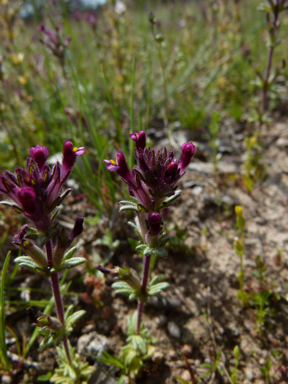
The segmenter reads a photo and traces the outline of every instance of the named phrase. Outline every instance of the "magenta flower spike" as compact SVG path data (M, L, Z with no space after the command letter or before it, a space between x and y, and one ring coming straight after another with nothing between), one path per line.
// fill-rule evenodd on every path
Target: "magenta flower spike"
M38 30L42 32L46 37L43 41L43 39L39 39L39 40L42 44L48 48L49 48L53 55L59 59L63 66L64 63L65 49L69 44L71 40L71 38L69 35L62 43L59 37L60 27L59 25L55 25L55 30L52 30L47 28L41 23L38 28Z
M9 205L21 212L28 218L33 221L36 227L39 232L46 232L50 226L50 215L54 208L61 203L64 198L71 190L67 190L60 196L61 189L71 173L77 157L84 154L86 149L82 148L74 148L71 142L65 142L63 152L63 161L61 166L58 162L52 170L46 162L49 152L47 147L39 145L30 149L30 153L31 157L27 159L27 166L26 170L19 167L15 170L16 176L12 173L8 171L0 175L0 192L5 193L15 204L4 201L4 204Z
M102 160L107 164L106 168L112 172L116 172L127 185L129 192L132 197L136 198L145 211L150 213L159 209L166 199L174 195L177 188L176 184L184 174L185 169L189 164L195 152L195 146L191 143L185 143L182 147L182 153L179 163L174 158L174 151L168 151L165 147L160 151L156 152L150 148L146 148L146 134L144 130L139 132L135 132L129 136L135 143L135 156L138 164L130 171L124 154L121 152L116 155L116 162L112 160Z
M163 217L167 216L167 210L172 204L176 198L180 196L181 191L177 190L177 184L179 180L184 174L195 152L195 146L191 143L185 143L182 147L182 153L179 163L174 157L174 151L168 151L165 147L161 150L156 152L152 149L146 147L146 135L145 131L130 133L131 140L135 141L135 156L137 164L130 171L125 157L122 152L116 154L116 161L110 160L102 160L107 164L106 167L110 172L116 172L127 185L131 199L120 201L121 206L119 211L130 210L135 213L135 218L134 222L128 222L135 231L141 243L135 249L143 251L143 263L141 285L139 285L140 279L139 278L137 285L127 279L127 272L131 278L129 268L125 266L125 271L119 269L120 282L113 283L113 287L116 288L116 293L124 292L123 286L130 298L138 297L137 323L135 329L137 335L141 334L141 321L144 305L148 298L166 288L167 285L158 284L159 291L155 289L156 276L148 285L151 257L167 257L167 252L165 246L169 239L163 230ZM97 264L96 268L105 273L108 272Z

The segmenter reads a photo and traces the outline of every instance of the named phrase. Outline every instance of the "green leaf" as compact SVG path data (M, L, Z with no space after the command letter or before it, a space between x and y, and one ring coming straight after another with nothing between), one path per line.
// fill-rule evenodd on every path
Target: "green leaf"
M66 321L72 325L70 326L73 326L75 322L81 318L86 312L85 310L80 310L76 312L69 316L65 322L66 324Z
M143 250L147 248L147 245L143 244L138 245L135 249L136 250Z
M112 284L112 288L115 289L129 289L133 291L133 290L129 285L127 282L120 280L121 281L116 281L116 282Z
M112 356L107 352L103 351L102 354L105 357L96 357L96 359L108 365L113 365L123 370L125 370L125 367L122 361L119 359Z
M80 257L74 257L71 259L66 261L57 268L55 268L55 271L60 271L64 269L69 269L83 263L87 262L86 258Z
M139 350L144 356L147 352L147 346L146 342L141 335L132 335L127 338L127 341L132 343L133 347L136 351Z
M150 282L149 285L151 287L158 282L158 281L160 277L160 275L156 275Z
M73 247L66 252L63 257L63 261L64 259L65 261L71 259L69 258L73 257L77 249L77 246L75 246Z
M240 349L238 345L236 345L233 350L233 353L236 359L239 360L241 355Z
M162 247L156 248L146 247L144 251L144 256L153 255L163 257L167 257L167 251L163 248Z
M164 207L166 207L172 204L181 194L181 190L177 190L171 197L169 197L161 204L160 209Z
M162 282L157 284L152 286L152 287L148 289L148 293L151 297L152 296L159 293L163 290L169 287L169 283L165 282Z
M38 376L37 380L40 381L44 381L42 382L49 381L53 373L52 372L48 372L48 373L44 375Z

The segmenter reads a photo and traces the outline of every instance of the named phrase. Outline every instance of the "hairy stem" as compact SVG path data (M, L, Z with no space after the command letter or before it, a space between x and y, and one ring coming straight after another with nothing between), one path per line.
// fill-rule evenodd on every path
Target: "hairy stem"
M56 307L57 315L58 318L62 325L63 329L65 329L64 309L60 290L59 280L58 273L56 272L52 272L51 275L51 281L54 298ZM53 267L52 256L52 243L50 239L46 244L46 251L48 263L48 267L51 268ZM64 336L63 341L63 343L67 359L69 365L72 365L72 362L68 344L68 340L67 336Z
M143 270L141 286L141 291L144 298L147 294L147 287L149 272L151 257L151 255L146 255L148 256L144 256L143 265ZM136 333L138 334L140 333L141 321L144 305L144 301L140 300L139 298L138 305L137 328Z

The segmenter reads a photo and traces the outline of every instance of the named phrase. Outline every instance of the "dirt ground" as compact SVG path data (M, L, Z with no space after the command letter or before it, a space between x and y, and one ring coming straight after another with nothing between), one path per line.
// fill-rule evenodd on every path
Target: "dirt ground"
M160 295L152 298L145 307L143 319L152 336L157 338L154 355L146 363L136 382L140 384L176 384L176 378L193 381L189 369L193 370L196 383L229 383L235 363L233 348L238 344L241 354L238 369L238 382L243 384L254 383L268 383L270 379L262 373L268 358L271 358L270 383L288 383L287 371L288 353L288 304L286 298L288 291L287 277L288 249L287 225L288 165L287 157L288 141L288 117L276 117L278 122L262 127L260 140L264 149L260 163L267 169L264 179L256 182L250 195L243 182L245 154L243 141L245 136L251 136L255 127L226 121L221 128L219 151L222 155L215 172L207 139L195 131L174 131L170 142L177 149L185 141L193 141L197 148L196 154L179 186L182 191L181 196L169 212L168 227L172 239L168 249L168 259L157 259L152 275L163 274L171 286ZM121 372L96 361L95 356L100 356L103 350L116 355L125 342L126 319L136 308L136 303L121 295L115 295L111 287L113 277L90 277L84 265L70 270L66 281L72 281L69 291L77 294L65 297L65 304L75 304L75 309L86 309L86 315L77 323L70 339L72 344L86 361L98 367L88 383L115 384ZM86 224L85 230L79 242L79 252L87 258L91 267L104 259L112 265L122 265L125 261L132 268L139 271L141 257L134 253L126 238L136 238L127 223L128 215L118 212L116 206L110 221L102 217L97 225ZM37 377L55 367L55 348L39 354L36 343L14 379L14 383L24 382L24 373L28 373L28 382L38 383ZM244 267L245 271L245 289L251 303L245 308L237 298L240 261L233 248L234 238L237 234L234 207L241 204L246 222ZM78 215L91 218L96 214L94 207L76 190L61 214L61 224L69 228ZM27 342L33 330L25 313L25 305L7 313L7 322L21 342ZM49 290L49 282L20 268L13 284L23 287L38 288ZM260 327L257 318L259 307L251 302L253 295L262 289L270 292L264 324ZM113 249L95 244L96 240L104 236L109 224L114 240L119 240L118 246ZM12 291L9 300L43 299L43 293L23 291L19 294ZM255 274L258 255L258 265L265 267L266 278L261 286ZM16 354L17 350L14 337L8 333L9 352ZM156 141L159 148L169 143L157 139L153 127L147 134ZM9 246L9 238L5 243L4 252Z

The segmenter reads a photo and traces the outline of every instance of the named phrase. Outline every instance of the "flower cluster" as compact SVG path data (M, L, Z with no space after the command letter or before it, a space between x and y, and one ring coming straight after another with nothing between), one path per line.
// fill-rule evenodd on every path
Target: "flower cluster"
M71 122L73 124L78 125L80 120L81 122L81 123L84 128L88 128L87 120L86 119L84 115L79 113L79 111L75 111L69 108L65 107L64 110L67 116Z
M182 147L182 153L179 163L174 158L174 151L168 151L165 147L160 151L156 152L150 148L146 148L146 135L144 130L130 135L130 138L135 141L136 145L135 155L138 164L130 171L124 154L121 152L116 154L116 162L112 160L104 160L107 164L107 169L112 172L116 172L127 185L130 196L136 198L141 208L147 212L158 211L165 199L174 195L177 188L176 184L184 174L184 170L188 166L195 151L195 146L191 143L185 143Z
M71 189L68 189L61 193L62 188L71 173L77 157L85 153L85 148L73 148L71 141L64 144L62 164L56 163L52 169L46 162L49 155L48 147L39 145L30 149L30 153L31 157L27 159L27 169L17 167L14 174L8 171L0 175L0 191L8 196L14 202L2 201L1 203L12 207L18 212L30 219L36 228L30 228L27 224L22 227L20 231L14 238L14 244L23 250L29 256L22 256L16 259L20 264L37 272L41 272L48 275L54 271L58 271L76 265L86 260L82 258L75 258L71 259L77 248L70 248L74 239L82 233L83 229L83 218L78 217L72 230L68 235L64 229L58 229L55 219L57 212L55 208L60 205L65 197L70 193ZM51 238L55 239L53 248ZM45 244L46 252L42 249ZM47 243L49 249L47 252Z
M52 169L46 162L49 152L47 147L39 145L30 149L30 156L27 160L27 165L26 170L19 167L16 168L15 175L9 171L5 171L4 175L0 173L0 192L4 193L13 200L15 204L7 202L1 202L12 207L23 214L32 221L39 232L47 232L51 225L51 214L55 207L61 204L64 198L70 193L71 189L68 189L61 194L61 189L71 173L77 157L85 153L85 148L73 148L72 142L65 142L63 150L63 160L61 166L58 162Z
M151 244L151 240L161 232L162 228L162 217L161 212L170 205L179 195L181 191L177 191L177 183L184 174L186 168L189 164L195 152L195 146L191 143L186 143L182 145L182 154L179 161L174 160L174 151L168 151L165 147L160 151L155 152L154 150L146 147L146 135L145 131L141 131L130 134L130 138L135 142L135 154L137 165L130 170L127 163L125 156L122 152L117 153L116 160L103 160L107 164L106 168L112 172L116 172L126 184L131 198L138 203L128 202L123 202L127 209L132 209L137 212L139 223L140 233L138 233L147 244Z
M58 58L62 66L64 63L65 53L65 49L69 44L71 39L70 35L62 42L59 36L60 27L59 25L55 25L55 31L47 28L41 23L38 28L46 37L44 40L40 38L40 42L48 48L49 48L53 55Z

